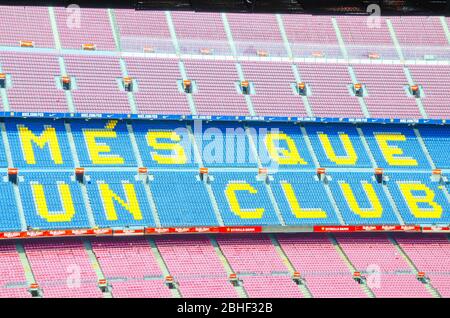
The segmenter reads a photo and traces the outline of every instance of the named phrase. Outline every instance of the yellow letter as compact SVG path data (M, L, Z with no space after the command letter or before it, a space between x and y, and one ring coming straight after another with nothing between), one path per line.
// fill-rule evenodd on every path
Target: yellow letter
M294 192L292 185L286 182L282 182L281 184L283 191L291 209L292 213L298 218L326 218L327 216L326 212L320 209L310 209L312 208L304 209L301 208L297 199Z
M374 135L377 142L385 159L389 165L406 166L417 166L418 164L416 160L412 158L406 157L394 157L394 155L403 155L403 150L396 146L392 146L387 143L390 141L406 141L406 136L402 134L390 133L375 133Z
M229 203L231 211L240 217L245 219L248 218L262 218L264 212L264 208L257 208L253 210L245 209L241 208L236 195L236 191L246 191L252 194L256 194L257 190L247 183L231 183L227 185L225 193Z
M265 143L269 154L271 158L280 164L286 164L293 165L298 164L305 165L308 163L302 158L301 158L295 143L293 139L286 134L282 133L267 133L265 137ZM285 140L289 149L282 149L274 145L274 141L278 144L280 140Z
M48 209L47 202L42 184L31 184L31 187L34 198L35 203L38 214L49 222L68 222L74 217L75 211L70 190L69 185L67 184L58 184L58 189L61 202L63 207L63 211L56 211L59 213L51 212Z
M152 158L160 164L184 164L188 161L183 148L180 144L174 143L159 143L157 139L168 139L179 142L181 139L177 133L173 131L149 131L147 134L147 139L148 145L157 150L170 150L174 153L170 155L160 155L155 152L151 152Z
M22 125L18 125L19 132L22 148L24 154L25 160L28 164L36 164L32 143L32 141L42 149L47 143L49 145L50 153L51 157L56 164L63 164L63 161L57 137L55 128L50 126L45 126L45 129L39 137L26 127Z
M106 153L110 153L110 147L103 143L97 143L95 138L117 138L117 133L113 130L116 124L117 124L117 120L111 120L105 125L105 129L83 129L84 136L89 152L92 163L97 164L124 164L124 159L117 155L110 155L110 154L102 156L100 154L101 152Z
M362 184L363 189L371 204L372 208L361 208L358 203L355 197L354 193L349 184L345 183L340 183L340 186L343 192L343 194L351 210L358 215L363 218L379 218L382 216L383 208L372 185L370 183L366 183Z
M346 156L337 156L330 142L328 135L319 132L318 136L329 159L337 164L344 165L353 165L357 162L358 158L350 139L347 134L340 134L339 137L343 145L346 152Z
M109 185L104 183L99 184L100 195L102 199L105 209L107 220L116 220L118 219L113 200L117 201L122 207L129 211L135 220L142 220L142 214L138 202L133 184L129 183L124 183L123 186L128 203L126 202L110 189Z
M437 203L433 201L435 194L433 191L424 184L418 183L399 183L398 185L405 199L407 204L410 209L412 214L417 218L440 218L443 210L441 206ZM420 191L425 192L425 196L414 196L412 191ZM424 203L428 204L431 208L424 208L419 206L419 203Z

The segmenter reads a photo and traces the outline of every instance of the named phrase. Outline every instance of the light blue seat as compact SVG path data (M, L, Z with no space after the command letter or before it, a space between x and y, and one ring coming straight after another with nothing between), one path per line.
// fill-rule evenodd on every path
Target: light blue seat
M145 226L152 227L156 226L154 220L142 181L135 180L136 172L119 172L105 171L103 172L89 172L90 181L87 185L88 194L94 217L96 224L101 227L143 227ZM102 184L107 185L109 190L115 194L115 199L109 200L110 196L106 195L105 197L101 197L100 186ZM125 186L127 184L135 195L139 208L133 208L131 198L126 195ZM113 203L114 211L107 210L108 201ZM122 204L118 202L122 199Z
M197 172L162 172L156 171L152 172L154 179L150 184L151 190L155 201L162 226L190 226L217 225L219 224L216 216L206 188L204 184L196 179Z
M321 167L354 167L363 168L372 167L368 154L367 154L360 137L356 129L353 125L325 124L320 125L318 124L309 124L305 126L314 151ZM337 157L348 157L349 155L343 145L340 135L344 134L347 135L355 152L357 159L354 164L339 164L329 158L319 137L320 133L327 135L333 150Z
M86 208L84 203L80 186L77 182L70 180L73 173L65 172L46 172L42 171L20 173L24 177L24 181L19 184L20 193L24 212L27 225L33 228L46 229L62 229L85 228L90 228L87 215ZM36 193L32 190L32 184L37 184L42 185L48 210L49 216L45 216L39 213L38 209ZM68 203L69 198L64 198L58 188L58 184L67 184L70 190L70 196L73 204L74 214L70 215L69 211L64 209L62 201L63 197ZM55 214L66 215L68 219L64 221L59 221L50 216Z
M72 156L63 120L33 119L8 119L5 122L13 163L14 166L20 168L65 168L74 167ZM21 126L26 128L39 138L45 129L54 129L58 141L53 151L60 153L62 162L57 162L56 153L52 156L49 145L49 143L44 144L42 149L35 142L31 141L32 152L28 152L34 154L34 164L31 157L27 162L24 151L25 143L20 139L19 130Z
M90 121L73 121L71 124L71 128L81 168L82 167L113 166L137 166L126 125L125 121L88 120ZM101 160L96 160L93 157L94 149L88 149L88 141L85 137L86 132L97 130L100 132L114 132L111 134L115 134L115 138L103 137L99 137L95 138L95 141L91 141L105 149L109 148L109 152L107 151L98 153L98 156L103 158L112 157L110 161Z
M399 222L388 199L388 198L382 188L383 187L371 178L375 175L368 173L339 173L333 172L332 175L333 181L329 183L337 205L343 217L346 224L398 224ZM382 208L382 213L380 217L363 217L351 209L349 202L344 195L344 192L342 186L343 183L348 184L350 187L355 197L357 205L361 208L362 211L368 211L373 210L374 207L370 201L364 189L363 184L366 183L371 185Z
M339 224L336 213L328 197L323 184L314 179L315 172L300 172L286 173L280 172L274 175L274 180L271 185L276 200L287 225L296 225ZM325 217L316 218L306 217L304 213L293 210L293 203L288 201L296 200L302 210L321 210L325 213ZM295 198L288 199L287 192L283 188L283 184L289 185L290 184L294 192ZM295 211L298 215L296 217Z
M271 202L266 188L262 182L256 180L257 171L254 172L213 172L214 182L212 182L212 188L225 225L280 225L279 221L274 208ZM240 216L231 209L229 200L226 195L226 191L229 185L238 183L248 183L257 193L251 193L247 190L239 191L235 191L236 197L239 203L240 208L244 211L249 211L257 209L263 209L262 213L256 217L244 218Z

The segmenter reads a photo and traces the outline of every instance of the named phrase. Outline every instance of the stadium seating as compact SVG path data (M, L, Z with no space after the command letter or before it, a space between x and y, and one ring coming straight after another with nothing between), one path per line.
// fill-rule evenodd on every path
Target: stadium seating
M351 95L349 88L352 82L346 65L331 64L297 63L297 66L304 82L308 83L312 95L307 97L311 105L312 111L315 116L323 117L328 115L334 117L364 117L357 97ZM358 77L362 84L366 82ZM330 110L330 104L335 105Z
M61 73L56 55L44 54L34 54L0 51L0 62L3 72L9 75L9 81L7 78L7 92L9 108L15 111L25 111L44 112L48 111L59 112L68 112L69 110L64 91L57 86L59 82ZM2 100L4 109L6 109L5 101ZM8 88L8 81L10 86Z
M280 172L274 175L274 181L271 185L273 190L276 201L279 206L286 224L292 225L331 224L339 224L336 212L327 196L325 188L323 184L314 179L315 173L299 172Z
M219 245L234 272L238 274L249 297L302 297L300 290L290 278L290 274L275 250L268 237L251 235L253 236L217 237ZM253 261L257 258L258 262Z
M367 95L364 99L371 117L378 118L420 118L421 116L415 100L412 96L408 96L407 91L404 87L408 87L408 82L405 76L401 65L381 65L359 64L353 66L356 76L361 83L365 83L367 90Z
M26 221L28 226L34 229L50 229L89 228L90 226L87 213L80 186L73 181L71 177L74 173L62 172L23 172L23 181L19 187L21 200Z
M429 118L446 118L448 113L448 106L450 102L448 95L444 93L450 88L448 74L449 68L445 66L434 66L412 65L408 67L414 80L422 85L424 97L422 98L424 107Z
M3 242L0 246L0 257L2 261L0 263L0 298L23 298L30 297L30 295L27 291L28 286L24 272L14 243L7 242Z
M180 114L189 114L190 111L186 95L179 86L182 79L179 68L177 59L152 59L137 57L123 59L126 63L129 76L136 79L138 87L136 92L133 94L135 98L138 112L141 113ZM166 74L162 78L160 74Z
M358 128L350 124L317 124L208 122L192 121L164 121L78 120L20 119L5 119L6 139L2 139L0 151L4 167L18 167L17 183L4 174L2 205L20 211L12 214L5 213L0 226L3 231L17 230L26 226L39 229L65 229L97 226L117 228L123 227L249 225L332 225L407 224L412 225L449 224L450 220L445 211L450 207L448 188L437 179L431 179L432 168L448 169L448 156L441 150L447 143L447 126L418 125L418 134L408 125L387 125L363 124ZM84 178L76 179L74 169L85 168ZM381 168L384 175L378 181L374 174L374 168ZM207 176L202 179L199 171L200 167L208 168ZM318 175L318 167L326 170L324 177ZM138 172L138 167L144 167L144 172Z
M300 20L296 15L283 15L282 17L286 34L294 56L299 57L313 57L317 55L329 58L337 58L342 57L337 38L330 17L324 16L308 15L304 14Z
M245 19L242 19L242 15L238 13L229 13L227 15L230 28L238 55L247 56L257 56L259 51L265 51L267 55L274 56L285 56L287 55L280 32L278 30L276 19L274 15L264 14L257 14L247 15ZM263 28L259 27L264 24Z
M386 195L383 190L381 185L374 180L373 174L363 173L354 173L348 174L341 172L337 173L333 173L333 178L335 182L330 182L330 187L335 198L338 207L346 224L399 224L400 222L395 215Z
M341 234L337 233L335 236L343 250L357 270L366 275L367 283L370 289L374 292L377 297L431 297L431 295L422 283L417 280L414 273L400 253L395 248L385 235L369 234L357 235L361 233L355 233L355 235Z
M363 290L352 278L352 274L347 266L334 247L331 242L326 236L318 234L297 234L293 235L281 234L277 236L281 246L296 270L300 272L304 279L313 297L367 297Z
M440 294L444 297L450 297L449 256L449 250L448 250L450 242L445 235L438 235L434 234L428 235L398 234L395 235L395 239L420 271L424 271L426 275L430 280L433 287L437 289Z
M54 47L54 41L48 12L48 8L44 7L24 6L0 6L0 13L3 18L1 20L1 29L4 30L0 36L0 44L6 46L19 46L20 41L33 41L35 46L39 48L50 48Z
M450 297L450 242L448 234L374 233L277 233L284 231L448 231L450 198L447 175L450 170L449 92L450 18L418 16L351 16L272 14L205 13L71 7L0 6L0 104L0 170L0 240L0 293L0 297L289 297ZM355 97L354 84L360 84L364 94ZM31 239L81 234L85 237ZM412 95L412 85L417 85L419 96Z
M254 62L241 62L243 72L247 80L251 81L254 86L254 91L251 96L252 105L256 113L263 116L296 116L303 117L308 116L300 96L295 92L296 82L291 68L291 64L287 63L276 63ZM289 108L285 107L289 104Z
M70 76L75 77L76 83L76 89L71 91L75 109L79 112L87 112L91 111L98 112L103 112L106 108L108 113L129 113L131 112L126 93L125 91L120 89L122 75L120 67L119 60L115 58L102 56L101 57L93 56L68 55L64 57L67 71Z
M395 29L396 35L402 47L405 58L412 59L422 59L425 55L432 56L436 59L448 59L450 56L450 51L448 47L448 41L438 17L432 16L428 17L392 17L391 20ZM417 29L421 29L421 32L415 35L414 34Z
M227 275L208 238L204 236L194 236L186 240L181 237L168 238L160 237L155 238L156 244L165 262L170 273L179 285L180 291L183 296L188 298L207 297L214 297L233 298L238 297L236 291L229 281Z
M290 61L286 60L292 50L300 77L306 84L309 91L307 98L314 116L360 118L366 116L378 118L429 118L445 119L450 114L446 108L438 107L446 98L438 92L446 91L446 81L440 80L443 71L432 64L439 60L448 60L449 52L447 35L439 17L382 17L286 15L254 14L250 15L234 14L175 12L138 12L122 9L107 10L101 9L17 7L1 6L4 33L0 42L4 46L0 51L0 68L7 76L6 96L1 99L5 110L24 111L83 112L100 113L104 112L154 114L248 115L251 111L236 86L242 75L251 82L255 91L251 97L253 109L260 116L307 116L307 109L293 87L295 83ZM407 92L408 81L404 74L409 70L416 81L424 88L422 97L424 110ZM196 86L190 102L179 87L185 71ZM364 85L366 91L361 101L352 95L349 86L355 78ZM70 94L64 94L58 79L62 75L69 75L74 80ZM250 61L242 62L243 73L236 72L236 61L230 60L234 46L237 55ZM121 79L128 74L133 80L133 94L127 94L123 89ZM426 62L426 66L400 60L399 51L407 60ZM95 51L82 50L84 44L94 45ZM27 98L31 93L36 102L27 104ZM184 60L173 55L178 47ZM117 49L123 52L122 58L115 57ZM55 51L55 41L61 44L61 50ZM355 65L345 58L357 58ZM416 37L415 31L419 24L421 31ZM19 41L28 41L23 49ZM392 33L388 27L388 21L392 23ZM230 42L227 33L234 39ZM337 42L340 36L344 43ZM11 21L10 16L19 17ZM362 109L367 106L368 114ZM55 21L50 18L54 13Z
M315 233L304 234L278 234L271 237L264 235L218 235L214 237L218 244L219 252L215 250L208 237L198 235L160 236L151 239L140 237L93 238L87 239L31 240L23 243L27 261L31 267L33 277L43 292L43 297L107 297L108 292L112 297L173 297L174 295L164 283L164 273L168 273L173 277L177 289L182 297L242 297L228 280L226 269L228 265L237 276L241 287L247 297L369 297L429 297L433 296L428 285L419 282L416 278L412 266L424 271L432 286L444 297L448 294L448 238L442 235L395 234L392 241L384 234L337 234L329 237ZM12 243L2 243L0 254L3 260L8 260L8 270L2 270L1 297L31 297L26 290L26 280L18 252ZM286 264L293 267L302 277L302 289L292 281L292 274ZM97 275L103 275L110 287L106 294L99 290ZM363 285L358 284L352 277L351 265L366 279ZM94 259L87 257L91 245ZM277 252L277 240L282 248ZM397 241L402 250L396 249ZM221 259L217 253L224 254ZM286 256L284 260L279 252Z
M89 298L93 297L98 298L103 297L102 293L98 287L98 280L89 259L82 242L78 240L63 240L59 242L54 242L37 240L33 240L24 243L24 247L35 278L45 297L53 297L60 298L64 297Z
M156 258L151 251L150 246L147 240L143 238L120 238L108 239L98 238L91 240L93 250L100 265L103 273L107 281L111 284L113 297L123 298L144 297L171 297L170 291L164 284L164 276L158 265Z
M198 54L231 55L231 51L228 42L220 13L214 13L198 12L198 14L193 15L189 15L184 12L172 12L171 14L177 37L180 47L181 53L186 54ZM215 66L213 70L218 70Z
M397 59L398 56L391 38L389 32L386 22L386 18L381 16L373 16L369 18L361 16L337 16L336 19L341 33L346 46L349 57L354 58L369 58L371 53L376 60L380 58L387 59Z
M102 50L115 51L115 45L107 11L103 9L83 9L79 8L75 9L65 8L55 8L55 14L62 47L70 49L81 49L83 44L94 44L97 50Z
M426 149L433 159L433 161L438 168L450 168L450 163L447 156L445 151L442 151L442 149L446 149L450 146L449 141L445 136L448 136L450 133L449 129L445 126L438 129L432 126L420 126L419 131L426 147Z
M321 167L349 167L368 168L372 166L369 157L364 149L364 147L360 137L355 127L329 124L323 125L315 125L313 124L305 126L315 154Z
M121 41L120 41L122 50L134 52L143 52L146 47L150 52L163 53L173 53L174 50L164 11L140 11L136 12L135 10L124 9L122 10L115 10L116 19Z
M203 60L186 60L184 63L188 78L194 81L198 89L193 95L198 114L205 115L225 115L229 114L242 115L248 115L250 114L246 104L244 96L238 93L238 86L239 78L233 62L229 61Z

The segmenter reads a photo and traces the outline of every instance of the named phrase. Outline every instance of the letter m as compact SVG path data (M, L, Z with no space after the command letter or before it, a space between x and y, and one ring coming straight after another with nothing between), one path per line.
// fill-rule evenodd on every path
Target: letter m
M18 129L23 153L25 161L29 164L36 164L35 154L33 148L33 143L42 149L48 144L50 152L51 157L55 164L63 164L63 161L57 137L55 128L50 126L46 126L43 132L38 136L33 133L29 128L22 125L18 125Z

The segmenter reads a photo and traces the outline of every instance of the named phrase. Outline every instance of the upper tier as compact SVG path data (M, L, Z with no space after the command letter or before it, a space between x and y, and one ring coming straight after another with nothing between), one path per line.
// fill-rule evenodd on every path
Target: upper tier
M450 109L446 92L450 91L450 64L448 20L443 17L392 17L332 16L174 12L146 12L128 10L25 7L1 6L0 73L4 75L4 84L0 83L1 103L4 111L17 111L91 113L228 115L371 118L450 119ZM244 96L240 84L248 80L250 95ZM71 82L68 90L64 91L61 76L68 76ZM131 92L125 90L123 77L131 77ZM183 80L191 80L192 92L184 92ZM355 96L354 84L361 84L361 96ZM300 95L296 85L305 83L304 96ZM417 97L410 89L417 84ZM88 43L90 50L82 49Z

